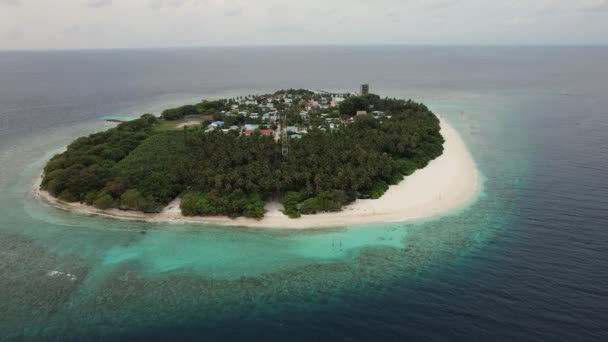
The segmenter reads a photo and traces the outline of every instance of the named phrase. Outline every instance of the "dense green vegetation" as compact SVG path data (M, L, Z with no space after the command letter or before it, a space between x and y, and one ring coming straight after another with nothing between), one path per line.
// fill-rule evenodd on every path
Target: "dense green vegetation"
M49 161L44 170L45 175L42 184L43 189L49 191L52 195L69 202L85 202L89 204L96 204L100 207L112 207L116 205L115 197L122 195L123 189L126 190L127 185L117 168L117 164L127 156L152 134L152 126L158 122L154 115L146 114L139 119L121 124L117 127L106 131L79 138L69 145L66 152L55 156ZM113 202L109 203L107 194L112 198Z
M258 193L250 194L245 194L240 191L237 191L225 194L198 192L186 192L181 198L181 205L182 213L187 216L212 216L225 215L233 217L243 216L255 218L262 218L264 215L264 207L265 203L262 197Z
M312 96L316 94L312 91L305 89L297 89L289 88L291 89L281 90L275 92L275 95L284 94L296 95L301 96Z
M343 120L338 129L326 129L325 124L309 123L308 132L300 139L291 139L289 155L284 158L281 153L281 144L270 137L258 135L244 136L235 131L225 133L220 130L208 131L202 126L176 130L155 130L163 122L148 114L112 129L75 140L64 153L54 156L46 166L42 188L64 201L86 203L102 209L115 208L157 213L172 200L180 196L183 215L197 216L222 215L261 218L264 214L264 202L279 198L285 207L285 214L291 217L328 211L336 211L358 198L379 198L389 187L442 154L444 141L439 132L439 120L424 105L413 102L369 95L362 97L352 96L345 99L333 116ZM162 113L163 120L174 120L195 114L217 115L230 108L231 100L201 101L201 103L167 110ZM355 116L356 111L384 111L386 116L374 118L370 115ZM238 126L245 122L241 115L223 118ZM311 92L291 89L279 93L292 92L311 97ZM295 106L284 110L296 112L301 109Z
M382 98L374 94L369 94L364 96L353 96L346 98L346 100L340 103L339 110L341 114L351 116L355 115L359 111L380 111L388 113L389 115L399 113L405 110L408 111L429 111L423 104L419 104L410 100L405 101L400 99Z
M203 101L195 105L187 105L175 108L164 110L161 114L162 119L169 120L174 120L181 119L185 117L199 114L218 115L223 110L229 109L229 102L226 100L219 100L215 101Z
M186 105L181 107L168 109L163 111L161 115L162 118L166 120L173 120L180 119L186 116L190 115L194 115L198 113L195 106L191 105Z

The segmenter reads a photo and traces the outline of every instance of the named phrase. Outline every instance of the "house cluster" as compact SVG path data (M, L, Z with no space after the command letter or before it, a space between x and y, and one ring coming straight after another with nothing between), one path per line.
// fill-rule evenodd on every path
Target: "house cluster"
M240 130L239 129L239 126L235 125L232 125L227 128L221 128L225 126L225 122L223 121L214 121L208 126L208 130L222 129L223 132L236 131Z
M260 134L267 136L271 136L274 134L274 130L262 127L261 125L257 124L246 124L243 129L242 134L246 136L249 136L253 134L257 131L259 130Z
M302 95L280 93L272 95L263 95L259 96L253 95L229 99L229 109L224 110L220 113L223 120L212 121L208 127L208 131L219 129L225 132L236 131L245 136L249 136L257 132L263 135L279 137L280 135L276 130L284 124L281 119L284 114L291 125L286 127L287 135L295 139L301 138L309 130L314 127L324 130L328 129L332 130L352 122L354 118L344 120L339 117L338 108L348 95L324 93L318 93ZM361 111L356 115L371 115L379 120L386 115L382 112L378 111L369 112ZM237 125L234 120L230 118L239 117ZM227 128L226 122L231 122Z
M226 132L236 130L242 134L248 136L258 132L263 135L271 136L275 135L275 130L282 124L281 119L281 114L291 113L297 115L300 119L297 126L290 126L286 127L287 134L292 138L296 139L300 138L307 133L308 121L313 112L326 111L337 108L340 102L344 101L344 96L334 96L330 95L320 96L306 96L291 94L274 94L276 95L247 96L229 100L230 102L230 108L220 112L225 121L213 121L208 127L208 131L219 129ZM238 116L245 119L245 123L239 127L234 125L226 127L226 121L234 121L227 118Z

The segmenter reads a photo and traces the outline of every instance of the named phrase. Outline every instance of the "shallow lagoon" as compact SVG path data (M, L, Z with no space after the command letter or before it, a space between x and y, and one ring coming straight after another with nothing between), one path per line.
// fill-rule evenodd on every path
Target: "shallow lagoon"
M77 339L112 338L160 340L170 337L186 339L310 339L493 338L596 338L602 335L606 314L601 303L606 293L600 286L606 281L605 258L601 253L606 218L602 211L608 202L600 189L607 189L598 152L589 154L585 146L607 143L601 128L606 126L599 83L588 78L578 83L545 83L546 75L562 69L565 80L583 72L547 51L553 59L543 59L545 69L527 72L529 81L499 72L499 66L512 71L501 49L476 54L456 48L449 51L471 68L482 58L497 67L484 78L456 65L429 76L388 68L403 63L431 67L441 64L424 48L400 51L404 60L390 59L378 75L379 92L392 96L411 96L426 103L461 133L483 176L483 188L477 200L468 207L443 217L416 223L344 227L309 231L274 231L206 226L128 222L71 214L37 202L29 190L47 159L77 136L109 127L101 118L163 109L165 104L181 103L195 92L212 96L278 88L289 79L341 89L356 81L346 76L339 82L328 80L319 66L329 59L310 61L311 75L300 81L291 73L269 77L262 85L245 81L236 85L178 87L178 79L187 77L181 65L157 95L150 89L126 92L101 106L84 91L83 97L93 104L77 102L71 112L42 107L49 118L38 118L31 131L21 129L35 106L18 109L23 117L10 133L0 135L0 287L0 338L10 339ZM362 60L354 53L347 64L329 52L336 70L347 73ZM518 66L536 67L537 52L519 52ZM98 92L112 99L105 83ZM32 87L32 95L51 90ZM213 68L218 61L200 61ZM563 96L564 89L577 96ZM70 86L55 93L71 92ZM587 59L600 63L594 55Z
M378 296L395 284L427 274L442 265L453 262L483 244L502 223L500 217L488 217L487 210L493 207L503 207L504 203L489 201L485 189L471 206L441 218L408 224L383 224L290 231L179 224L155 224L82 216L57 209L39 201L28 190L47 159L77 131L77 135L109 125L99 119L74 126L38 135L35 141L20 142L13 150L5 152L7 177L1 185L8 190L3 211L12 213L11 227L5 233L5 244L17 244L13 274L20 280L35 278L43 287L35 286L26 292L21 284L14 291L23 296L9 299L16 302L16 316L8 321L13 326L23 326L35 336L42 332L63 336L79 332L85 335L104 324L103 334L129 331L135 327L172 325L183 320L185 312L194 321L231 317L252 311L282 311L306 303L310 309L343 303L342 296ZM38 312L34 321L22 319L32 313L32 290L38 298L35 302ZM51 152L40 151L39 145L52 147ZM452 120L466 122L457 115Z

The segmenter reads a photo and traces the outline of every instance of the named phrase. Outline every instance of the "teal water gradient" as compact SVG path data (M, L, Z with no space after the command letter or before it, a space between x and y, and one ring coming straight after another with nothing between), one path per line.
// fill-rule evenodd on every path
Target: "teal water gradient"
M317 47L311 46L140 50L0 52L0 340L122 340L135 341L198 340L331 341L474 340L541 341L608 340L608 229L608 100L606 96L608 73L608 47L476 46L431 46ZM268 92L289 86L353 92L362 81L370 82L373 92L393 97L411 97L429 105L461 133L483 176L483 189L475 203L449 215L423 222L340 228L322 231L293 232L127 222L70 214L34 201L29 190L46 160L74 138L109 126L101 118L137 115L196 98Z
M391 283L428 275L446 264L458 262L460 257L480 248L502 228L508 224L516 193L506 185L520 183L525 162L499 144L506 137L502 131L508 116L501 113L507 105L499 99L477 96L437 94L428 97L431 108L445 117L460 133L472 152L483 176L482 188L478 198L470 206L440 218L407 224L384 224L301 231L251 229L181 224L153 224L80 216L57 209L37 201L29 190L45 161L74 137L109 126L99 119L46 132L19 140L11 149L2 151L1 205L3 226L8 235L3 235L4 242L21 246L15 254L21 268L9 271L21 279L30 279L44 286L13 288L12 308L15 312L2 322L2 329L18 336L25 330L30 337L42 334L85 334L102 326L103 332L128 331L136 327L171 325L175 322L213 320L261 311L277 312L300 305L311 308L343 302L341 296L378 296L391 287ZM49 276L51 270L76 276L74 281L63 275ZM31 314L35 305L36 315Z

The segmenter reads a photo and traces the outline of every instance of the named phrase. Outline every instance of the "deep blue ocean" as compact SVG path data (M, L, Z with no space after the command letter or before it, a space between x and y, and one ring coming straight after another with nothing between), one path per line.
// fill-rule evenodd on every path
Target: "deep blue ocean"
M427 341L608 341L608 47L558 47L398 46L392 47L270 47L132 50L0 52L0 340L230 341L235 340L293 341ZM31 190L46 161L76 137L112 127L103 118L136 116L195 101L298 87L332 91L354 91L366 81L376 94L421 100L458 130L471 152L483 179L479 196L467 207L442 217L408 224L380 224L298 232L190 225L125 222L64 212L37 201Z

